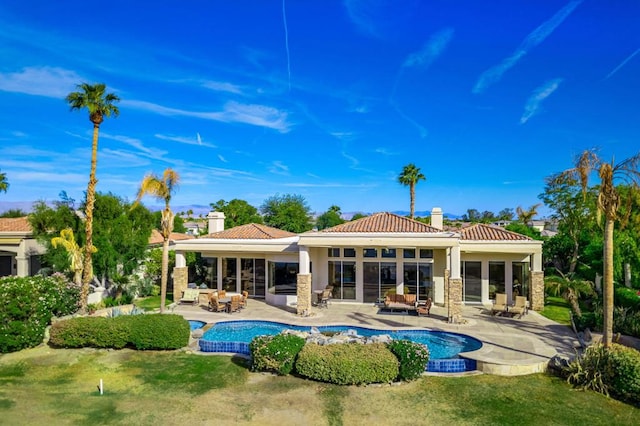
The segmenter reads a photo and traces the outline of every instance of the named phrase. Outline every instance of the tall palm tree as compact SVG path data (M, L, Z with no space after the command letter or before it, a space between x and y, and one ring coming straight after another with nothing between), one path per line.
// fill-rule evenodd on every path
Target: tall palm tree
M532 206L527 210L526 210L519 206L516 208L516 212L519 221L528 226L532 219L539 213L537 211L541 204L539 203Z
M7 192L9 185L9 184L6 178L6 173L0 173L0 192Z
M412 220L414 218L415 208L415 187L417 183L421 180L426 180L426 177L420 172L420 168L416 167L412 162L404 167L401 173L398 178L399 183L405 186L409 186L410 190L410 216Z
M121 99L112 93L106 93L106 86L102 83L91 85L87 83L83 83L76 86L80 91L69 93L66 98L71 110L80 110L86 108L89 113L89 119L93 124L92 152L90 174L86 196L85 221L86 237L81 295L81 308L82 312L86 311L86 307L89 288L89 284L93 277L92 258L94 247L92 242L93 232L93 211L95 199L97 152L98 144L99 129L105 117L119 116L119 109L113 104Z
M161 233L163 237L162 269L161 278L161 298L160 313L164 312L165 309L168 277L168 264L169 240L174 224L174 214L170 208L170 201L173 193L177 187L180 179L178 173L167 167L161 177L153 174L146 175L143 179L138 192L135 205L146 195L150 195L160 201L164 201L165 207L161 213Z
M585 196L587 191L589 178L592 172L597 172L600 180L597 203L599 219L603 214L605 219L604 240L604 269L603 273L604 277L603 305L604 317L603 343L605 347L610 347L612 343L613 329L614 288L613 275L614 264L613 259L614 224L618 217L618 209L621 203L621 196L614 184L617 181L637 188L640 184L640 152L633 156L617 164L603 161L597 155L594 150L585 150L578 158L574 167L559 174L556 178L560 182L569 179L574 179L579 181Z
M571 275L563 276L557 276L553 276L545 277L545 289L552 295L557 296L561 296L571 304L573 312L577 317L581 317L582 313L579 304L579 299L583 296L593 296L595 293L592 282L585 280L571 278Z

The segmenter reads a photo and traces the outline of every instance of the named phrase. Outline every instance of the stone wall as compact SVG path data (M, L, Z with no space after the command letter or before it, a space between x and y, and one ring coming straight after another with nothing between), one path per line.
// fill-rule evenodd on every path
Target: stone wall
M448 319L449 323L458 324L463 322L462 318L463 296L462 292L463 290L462 282L462 278L449 278L449 282L448 301L449 304L448 309Z
M312 278L311 274L297 274L297 315L302 316L308 316L310 312L311 308L311 297L312 293L311 292Z
M539 272L531 272L531 287L530 307L532 310L539 311L544 308L544 272L537 271Z
M188 267L175 267L173 270L173 301L176 302L180 300L182 293L188 286Z

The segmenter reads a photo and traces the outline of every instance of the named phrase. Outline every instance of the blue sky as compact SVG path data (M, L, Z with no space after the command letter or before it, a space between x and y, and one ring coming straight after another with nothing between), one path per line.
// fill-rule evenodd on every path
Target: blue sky
M416 211L440 207L447 213L462 214L469 208L494 211L536 204L546 176L570 167L576 154L595 146L604 159L624 159L638 152L640 129L640 3L634 0L532 1L306 0L196 0L188 2L157 1L152 5L116 0L93 7L82 1L4 0L0 7L0 168L10 183L9 192L0 194L0 210L39 199L55 201L61 191L80 201L86 188L90 164L91 126L86 112L70 112L63 98L81 82L103 82L121 98L119 118L105 120L100 131L97 190L133 199L143 175L173 167L183 180L172 202L177 209L240 197L257 207L270 195L301 194L316 213L336 204L346 213L409 210L409 190L396 182L402 167L413 161L428 178L416 187Z

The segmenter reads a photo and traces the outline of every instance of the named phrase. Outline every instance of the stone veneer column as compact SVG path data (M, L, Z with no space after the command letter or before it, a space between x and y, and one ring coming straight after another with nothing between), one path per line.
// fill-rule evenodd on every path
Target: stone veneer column
M462 299L462 278L449 278L449 295L448 318L449 323L457 324L462 323L462 308L463 304Z
M173 272L173 301L177 302L180 300L182 293L188 286L188 267L174 267Z
M450 270L445 268L444 273L444 307L448 309L449 305L449 296L450 274ZM433 302L435 302L435 298L434 296Z
M311 274L297 274L297 315L302 316L308 316L310 312L311 306L311 292L312 278Z
M544 272L538 271L534 272L531 272L531 290L530 307L532 310L539 311L544 308Z

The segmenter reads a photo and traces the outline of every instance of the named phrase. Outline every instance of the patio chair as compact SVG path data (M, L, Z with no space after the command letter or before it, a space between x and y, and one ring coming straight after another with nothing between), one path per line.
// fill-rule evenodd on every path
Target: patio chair
M525 296L516 296L515 305L509 308L509 312L514 314L514 315L518 314L521 319L523 315L526 314L527 306L526 307L527 302Z
M500 315L507 312L508 310L507 302L507 298L506 294L502 293L496 293L495 297L495 301L491 309L492 316L497 314Z
M220 303L217 296L211 295L209 299L209 310L215 312L221 312L226 310L226 304Z
M324 289L320 298L319 305L318 303L319 308L328 308L328 304L331 297L331 290L327 289Z
M422 316L424 315L429 316L430 314L430 309L432 305L432 300L431 298L427 298L426 302L423 304L419 304L416 310L418 316Z
M240 302L241 296L237 295L231 297L231 300L227 306L227 312L231 314L231 313L238 312L240 309Z
M240 308L243 309L246 307L249 294L248 291L242 291L242 295L240 301Z
M194 305L197 305L199 301L199 290L195 289L189 289L189 288L184 290L182 297L179 301L179 303L190 303Z
M226 290L220 290L218 293L218 297L221 298L225 298L226 296Z

